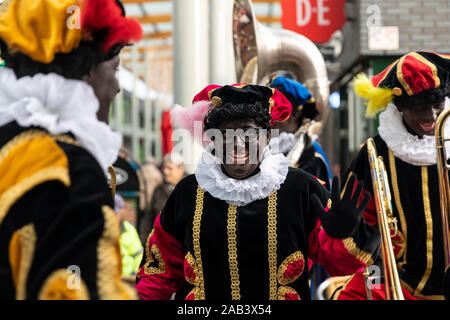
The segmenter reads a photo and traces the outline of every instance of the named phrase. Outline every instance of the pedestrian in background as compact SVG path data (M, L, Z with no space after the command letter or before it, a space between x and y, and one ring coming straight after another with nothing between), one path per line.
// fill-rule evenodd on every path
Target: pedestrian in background
M147 236L153 228L154 222L156 217L161 211L165 205L170 195L177 184L185 175L185 169L183 160L182 156L176 153L170 153L163 158L162 167L163 178L163 182L158 185L155 190L152 199L148 213L147 217L146 217L149 228Z

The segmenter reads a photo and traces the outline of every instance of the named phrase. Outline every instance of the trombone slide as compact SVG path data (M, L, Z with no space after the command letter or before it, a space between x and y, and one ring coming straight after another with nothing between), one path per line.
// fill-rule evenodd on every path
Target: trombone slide
M386 171L382 157L377 155L374 139L370 138L367 142L367 146L374 197L376 207L378 224L381 237L381 250L385 281L386 300L404 300L396 263L391 237L391 230L390 225L394 225L394 232L396 232L396 220L393 215L391 200L391 195Z

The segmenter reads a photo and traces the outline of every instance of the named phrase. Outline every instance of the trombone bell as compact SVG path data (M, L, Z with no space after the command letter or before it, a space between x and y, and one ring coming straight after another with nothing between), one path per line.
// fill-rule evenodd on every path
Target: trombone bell
M251 0L234 0L233 17L233 36L236 72L238 81L244 83L265 85L274 73L285 72L291 73L296 80L304 84L311 92L316 102L316 106L319 114L315 120L324 124L327 118L329 109L329 83L325 61L320 51L314 43L307 38L297 33L287 30L280 30L268 28L256 20Z

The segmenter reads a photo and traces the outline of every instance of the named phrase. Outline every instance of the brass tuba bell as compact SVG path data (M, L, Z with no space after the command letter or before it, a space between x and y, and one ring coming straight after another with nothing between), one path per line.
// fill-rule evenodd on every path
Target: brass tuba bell
M279 72L289 72L293 78L306 86L314 97L319 114L315 120L325 123L329 109L329 81L325 62L321 53L315 44L307 38L297 33L288 30L268 28L256 20L252 3L248 0L235 0L233 11L233 36L237 81L252 84L267 84L272 75Z
M266 85L271 81L273 75L287 73L297 81L305 85L310 91L314 99L318 113L315 119L304 123L295 133L296 143L287 155L292 167L296 165L303 152L312 143L308 132L319 135L327 119L329 108L329 81L325 62L321 53L315 44L307 38L297 33L288 30L268 28L257 21L255 17L253 6L250 0L234 0L233 15L233 36L236 72L238 81L244 83Z

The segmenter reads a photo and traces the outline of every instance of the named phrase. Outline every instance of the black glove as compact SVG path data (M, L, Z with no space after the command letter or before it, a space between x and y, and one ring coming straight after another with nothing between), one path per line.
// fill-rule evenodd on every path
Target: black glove
M312 208L321 221L323 227L328 234L333 237L342 239L352 236L358 227L361 221L361 215L365 209L370 199L370 195L369 192L366 193L359 207L357 206L364 184L362 181L358 182L352 198L352 192L354 188L356 178L353 174L349 180L344 194L341 200L340 193L339 178L336 176L333 177L331 196L327 204L328 209L326 212L319 198L316 194L312 194L311 199Z

